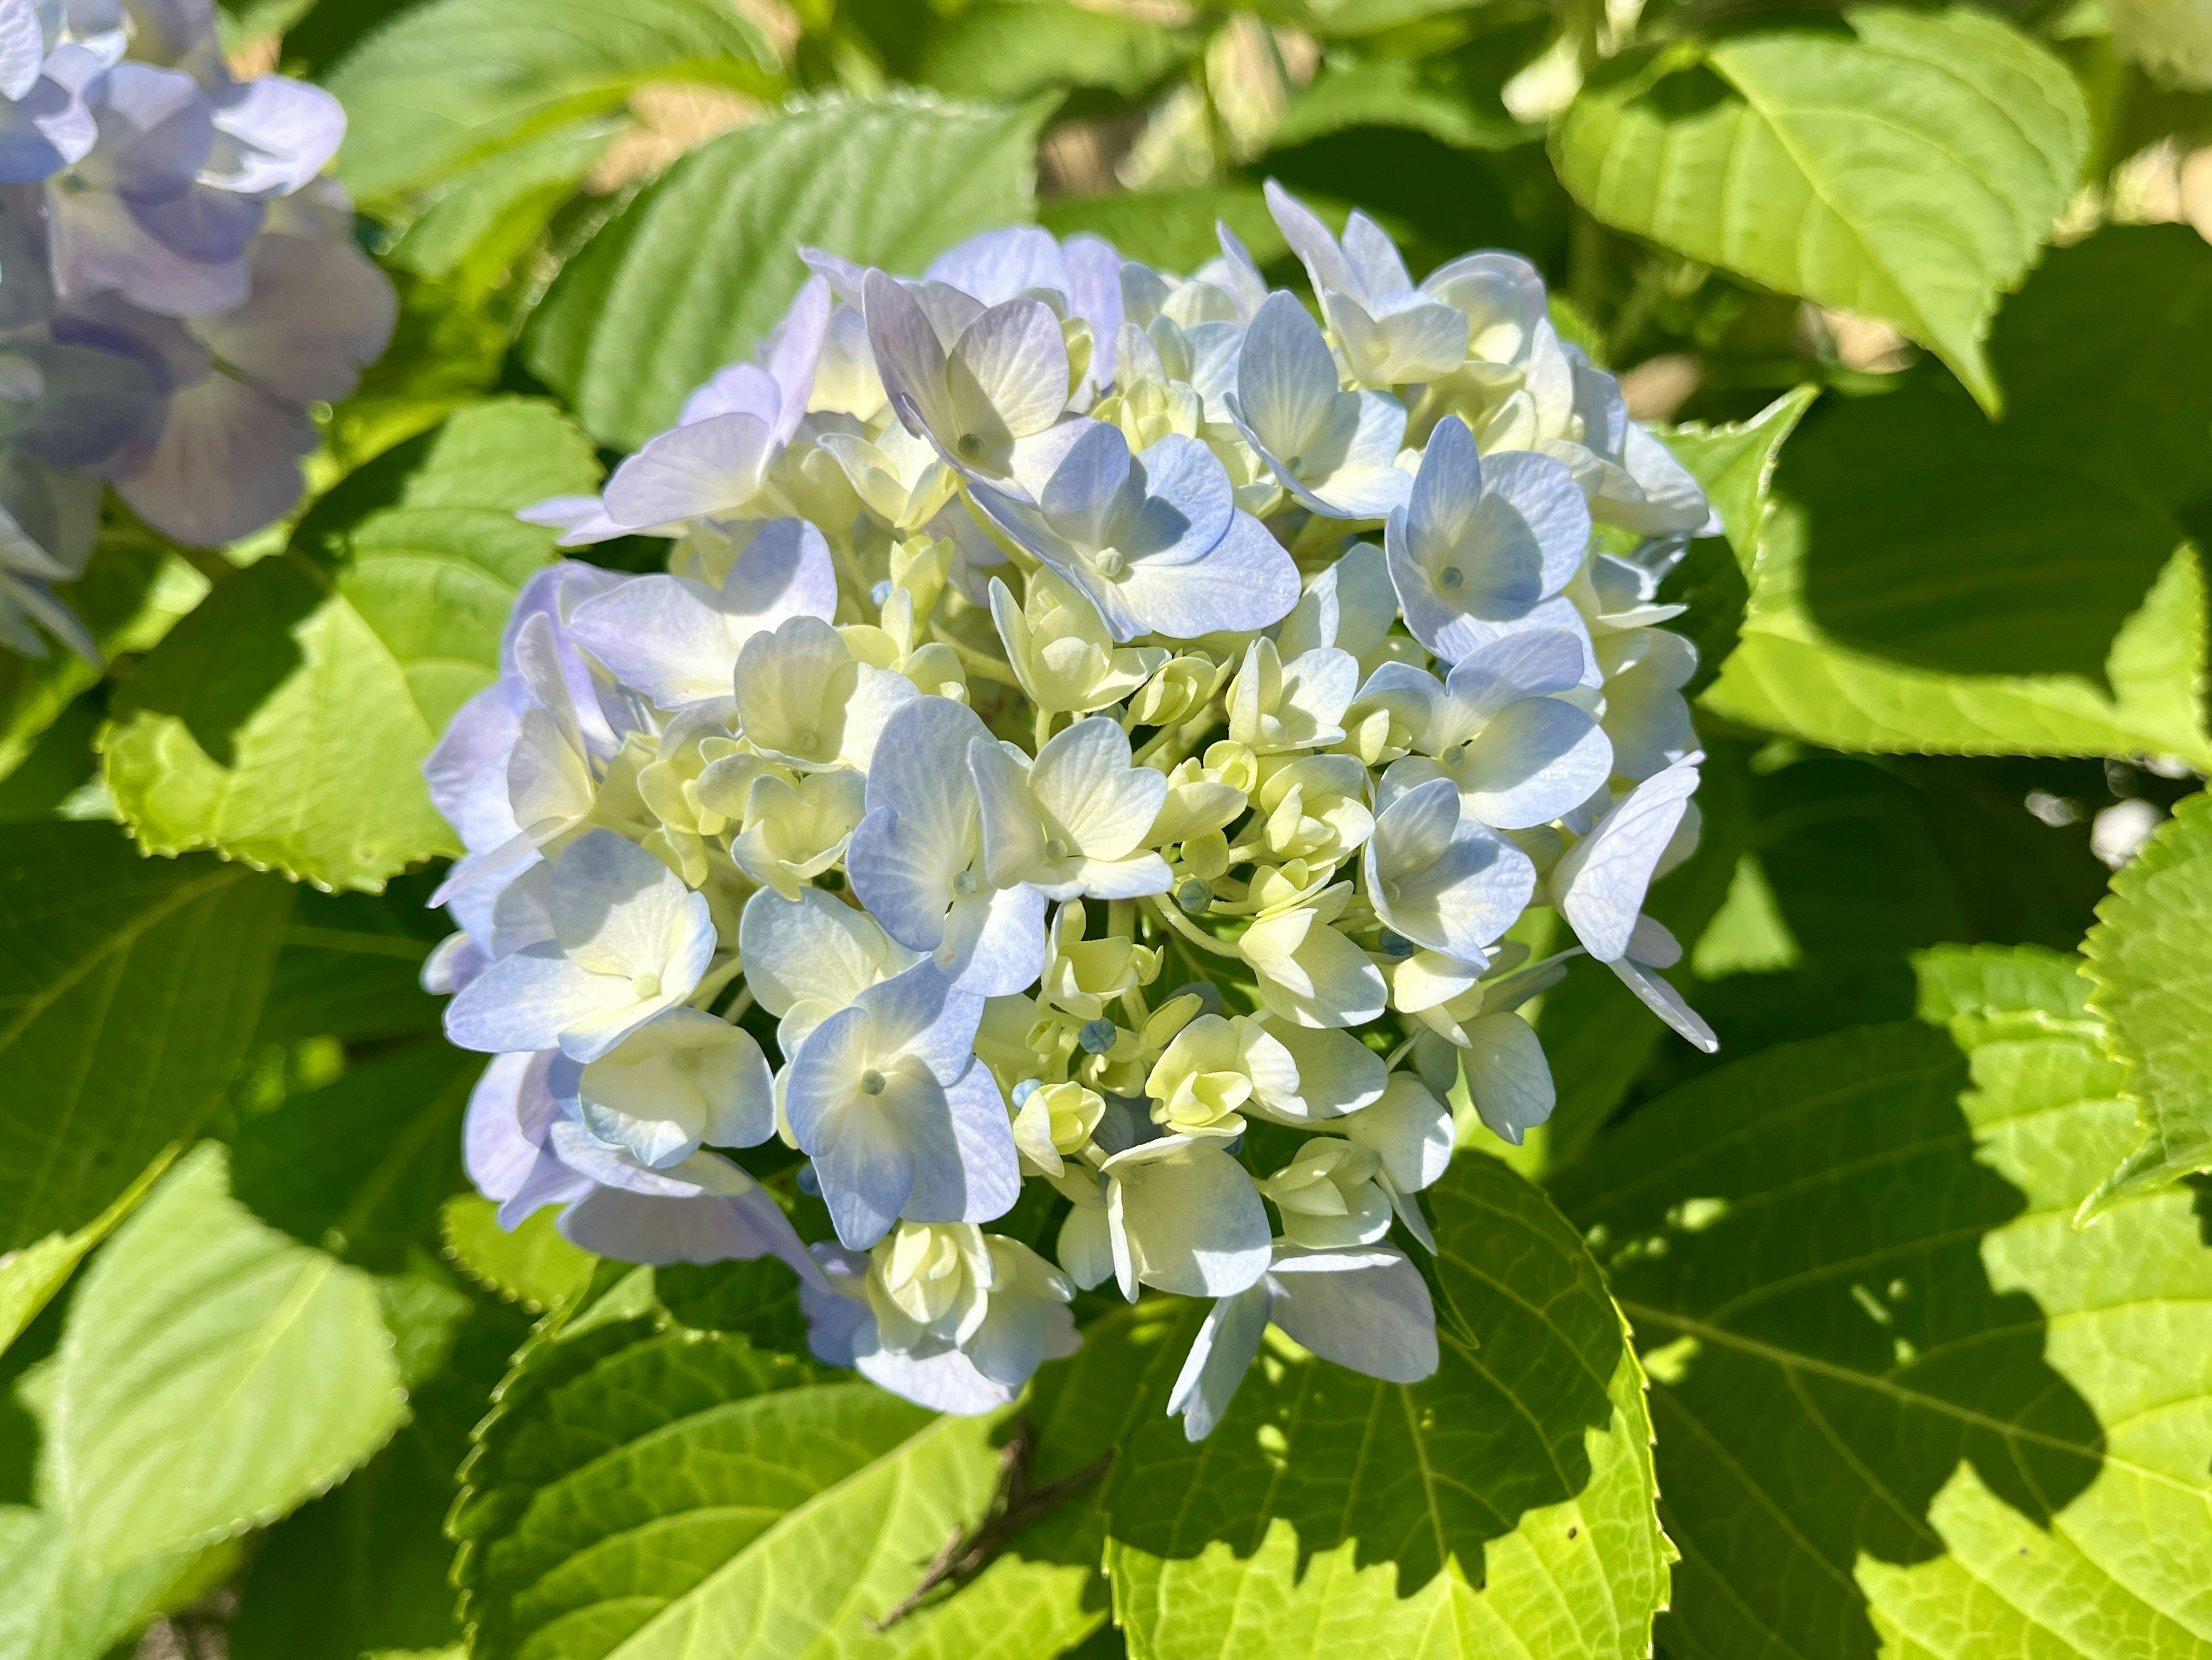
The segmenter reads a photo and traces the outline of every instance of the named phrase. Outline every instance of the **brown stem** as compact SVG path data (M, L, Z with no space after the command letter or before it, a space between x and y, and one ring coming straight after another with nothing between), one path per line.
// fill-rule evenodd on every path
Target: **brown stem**
M992 1499L976 1526L967 1533L957 1529L933 1559L914 1590L881 1618L869 1620L871 1629L880 1634L913 1611L940 1584L966 1581L988 1566L1016 1532L1103 1477L1115 1455L1111 1449L1090 1463L1053 1481L1032 1487L1029 1474L1035 1449L1034 1430L1024 1417L1001 1452L998 1476Z

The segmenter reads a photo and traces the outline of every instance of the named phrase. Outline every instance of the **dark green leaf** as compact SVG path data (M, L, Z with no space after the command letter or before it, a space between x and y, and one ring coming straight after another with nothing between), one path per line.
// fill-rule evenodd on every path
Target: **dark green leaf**
M208 1118L245 1049L260 1007L292 892L283 882L209 859L145 860L111 825L52 823L0 828L0 1115L10 1156L0 1164L0 1243L10 1248L89 1222L124 1191L167 1143L190 1138Z
M434 1651L459 1641L455 1590L447 1580L453 1552L441 1525L459 1491L456 1474L468 1450L470 1432L489 1409L491 1395L528 1330L521 1314L481 1298L473 1304L443 1368L410 1389L412 1420L374 1459L334 1490L277 1525L256 1548L249 1572L240 1585L240 1614L228 1632L234 1660L353 1660L372 1651Z
M1126 257L1188 274L1219 255L1216 222L1225 222L1262 265L1283 258L1288 249L1258 189L1243 186L1220 186L1056 198L1039 205L1039 220L1060 238L1085 232L1103 237Z
M380 1270L394 1268L410 1243L434 1244L440 1205L466 1183L460 1167L461 1127L465 1104L483 1061L432 1037L349 1068L333 1084L288 1098L273 1110L247 1120L233 1138L233 1192L262 1219L303 1241Z
M2197 693L2203 661L2202 578L2183 544L2212 485L2212 250L2185 228L2117 228L2058 253L2000 319L1990 356L2011 400L2008 417L1993 425L1933 370L1917 372L1893 394L1832 403L1814 413L1784 453L1774 487L1784 504L1767 525L1741 644L1704 700L1720 714L1838 747L1923 752L2176 755L2212 764Z

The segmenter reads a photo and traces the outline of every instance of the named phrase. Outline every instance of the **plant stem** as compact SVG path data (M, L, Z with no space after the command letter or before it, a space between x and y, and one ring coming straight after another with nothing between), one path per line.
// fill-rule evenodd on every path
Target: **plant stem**
M1199 929L1187 919L1178 915L1155 895L1147 897L1156 914L1188 941L1213 954L1243 962L1242 951L1233 945L1224 943Z

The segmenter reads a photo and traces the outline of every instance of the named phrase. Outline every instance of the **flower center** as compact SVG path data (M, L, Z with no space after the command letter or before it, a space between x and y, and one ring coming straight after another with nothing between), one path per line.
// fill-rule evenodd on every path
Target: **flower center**
M659 996L662 987L661 977L656 973L648 971L636 974L630 978L634 995L640 1000L648 1000Z
M1086 1023L1078 1032L1079 1044L1087 1052L1095 1055L1103 1055L1114 1047L1119 1031L1110 1019L1100 1017Z
M1381 885L1382 896L1385 903L1394 904L1397 903L1401 897L1400 885L1396 881L1386 879Z
M972 871L963 870L954 876L951 885L955 894L961 897L971 897L977 890L977 880Z
M1286 459L1285 465L1288 470L1294 473L1297 472L1303 466L1303 455L1294 454Z
M1456 566L1447 566L1439 573L1438 582L1440 587L1446 591L1455 591L1462 587L1465 580L1462 573Z
M1057 837L1049 837L1044 842L1043 849L1044 856L1049 861L1056 863L1066 860L1070 855L1070 849L1064 841Z
M1109 580L1119 578L1127 569L1127 559L1118 549L1109 547L1099 553L1095 562L1097 570Z
M863 1072L860 1080L860 1089L868 1096L878 1096L884 1092L887 1081L884 1074L878 1070L870 1068Z
M957 440L955 447L957 452L963 459L972 461L980 459L984 453L985 447L984 441L979 435L970 432L962 434Z

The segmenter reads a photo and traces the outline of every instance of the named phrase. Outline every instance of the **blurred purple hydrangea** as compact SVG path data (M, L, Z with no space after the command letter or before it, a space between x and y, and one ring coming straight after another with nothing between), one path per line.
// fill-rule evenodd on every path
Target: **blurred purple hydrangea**
M397 306L390 283L353 245L350 202L322 173L344 135L344 112L322 89L276 76L236 81L222 55L213 0L0 0L0 643L36 656L47 649L33 621L89 659L99 655L92 636L52 590L82 574L93 550L102 480L162 534L191 545L218 546L265 526L289 509L303 486L299 462L318 442L310 406L344 398L389 339Z

